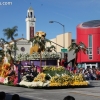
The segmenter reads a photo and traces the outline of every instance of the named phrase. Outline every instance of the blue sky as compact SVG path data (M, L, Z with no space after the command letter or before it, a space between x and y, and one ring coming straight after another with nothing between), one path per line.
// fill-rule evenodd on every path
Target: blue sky
M27 10L30 6L30 2L31 2L31 6L33 7L36 19L36 31L43 31L47 33L47 37L48 39L52 39L52 38L56 37L56 35L60 34L64 31L63 30L62 26L56 23L50 24L49 21L52 20L57 21L65 25L65 31L68 32L72 32L72 37L75 38L76 38L76 26L81 23L87 21L100 19L100 0L5 0L0 0L0 2L12 2L12 5L7 6L1 5L0 8L0 38L5 38L6 40L6 37L4 37L3 32L2 30L9 27L18 26L18 38L22 37L22 35L23 33L25 38L26 36L26 26L25 19L27 14Z

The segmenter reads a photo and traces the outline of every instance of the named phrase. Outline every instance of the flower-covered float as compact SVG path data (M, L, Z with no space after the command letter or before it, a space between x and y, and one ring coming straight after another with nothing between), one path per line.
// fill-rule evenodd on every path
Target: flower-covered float
M53 67L43 67L43 72L37 75L32 82L28 82L28 81L25 76L23 78L21 82L20 81L20 86L33 87L33 88L36 87L51 87L49 88L54 87L68 87L75 86L73 87L78 86L88 86L89 84L89 82L85 80L83 76L80 74L78 74L74 75L76 74L71 74L69 71L65 70L65 68L61 66L59 67L51 66Z
M14 75L16 74L11 72L11 71L13 67L12 66L13 61L12 57L6 58L8 57L4 57L4 58L0 67L1 68L0 77L0 83L3 84L9 84L16 85L17 83L16 79L17 79L16 75ZM12 73L11 75L9 74Z

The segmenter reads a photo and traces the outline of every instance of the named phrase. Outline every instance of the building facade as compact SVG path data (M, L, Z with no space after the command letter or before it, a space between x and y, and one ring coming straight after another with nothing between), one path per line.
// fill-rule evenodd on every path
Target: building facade
M51 44L52 46L53 44L56 48L56 51L59 52L61 52L61 50L63 47L65 43L65 49L69 49L67 48L71 45L72 41L72 36L71 32L68 32L68 33L57 35L55 38L51 39L50 38ZM65 36L65 41L63 43L63 35L65 35L64 38ZM50 42L49 44L48 42L46 46L50 46Z
M18 50L16 50L16 55L20 54L24 54L28 53L29 54L31 46L31 43L27 42L29 41L23 38L20 38L16 40L16 45ZM6 44L4 47L4 50L7 51L7 47L10 45ZM10 44L14 44L14 42L12 41L10 42L8 43ZM12 56L14 56L14 52L12 52Z
M80 63L84 63L84 66L87 67L92 67L90 68L94 67L98 67L100 62L100 44L99 39L100 41L99 37L100 39L100 20L94 20L86 22L85 22L78 25L77 28L77 43L82 42L85 44L88 49L87 48L87 52L85 55L82 51L78 53L78 57L77 62Z

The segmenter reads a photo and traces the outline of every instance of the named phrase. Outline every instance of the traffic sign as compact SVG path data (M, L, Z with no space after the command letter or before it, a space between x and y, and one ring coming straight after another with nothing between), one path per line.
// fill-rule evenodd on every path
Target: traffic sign
M64 48L65 49L61 49L61 52L65 52L64 53L68 51L68 50Z

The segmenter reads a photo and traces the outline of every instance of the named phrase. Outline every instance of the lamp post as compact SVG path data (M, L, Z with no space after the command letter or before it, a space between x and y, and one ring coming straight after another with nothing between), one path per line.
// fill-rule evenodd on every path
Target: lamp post
M60 22L54 21L49 21L49 23L56 23L60 24L63 28L63 48L65 48L65 25L61 24Z

